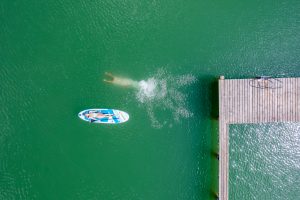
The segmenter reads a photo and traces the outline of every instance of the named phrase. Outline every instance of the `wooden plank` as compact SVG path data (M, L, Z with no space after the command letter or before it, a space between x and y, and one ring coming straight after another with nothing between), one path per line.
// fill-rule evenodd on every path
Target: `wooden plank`
M229 125L232 124L255 123L276 122L300 122L300 78L257 79L224 79L224 77L220 77L219 84L219 199L224 200L228 200L229 196L228 191L229 183Z

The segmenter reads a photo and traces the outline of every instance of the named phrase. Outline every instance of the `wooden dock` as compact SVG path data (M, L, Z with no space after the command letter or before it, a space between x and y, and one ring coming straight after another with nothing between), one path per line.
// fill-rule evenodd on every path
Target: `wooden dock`
M229 124L255 123L282 122L300 122L300 78L266 78L268 77L257 79L226 79L221 76L219 80L219 200L228 200L229 196L229 133Z

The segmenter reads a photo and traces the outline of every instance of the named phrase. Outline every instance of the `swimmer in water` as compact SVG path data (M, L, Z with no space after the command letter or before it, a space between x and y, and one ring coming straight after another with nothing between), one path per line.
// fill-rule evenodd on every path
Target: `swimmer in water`
M105 71L105 75L110 79L103 79L104 82L109 83L110 83L126 87L132 86L133 87L138 87L138 82L127 78L124 78L116 76L115 77L112 73L106 72Z

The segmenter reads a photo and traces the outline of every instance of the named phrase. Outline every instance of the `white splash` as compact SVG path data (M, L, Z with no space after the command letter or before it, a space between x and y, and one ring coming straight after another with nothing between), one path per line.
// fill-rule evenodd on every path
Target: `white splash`
M149 102L151 101L160 99L165 97L167 93L167 89L166 82L163 80L157 80L154 78L149 78L149 79L145 81L145 80L140 81L138 85L139 86L138 90L139 89L136 95L138 100L142 103Z
M157 73L149 79L140 81L138 90L136 94L137 99L141 106L145 107L153 127L160 128L168 124L170 128L174 122L179 122L183 119L185 119L193 116L193 112L189 110L188 101L188 96L187 92L181 91L181 87L193 84L197 81L196 77L190 74L178 76L173 76L167 73L167 71L163 69L159 69ZM163 119L156 117L162 112L172 115L168 118Z

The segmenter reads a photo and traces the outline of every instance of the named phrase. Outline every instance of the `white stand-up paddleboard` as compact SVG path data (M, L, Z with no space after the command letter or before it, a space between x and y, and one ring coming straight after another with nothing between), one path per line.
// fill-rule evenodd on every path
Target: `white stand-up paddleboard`
M114 109L88 109L82 111L78 114L79 118L80 118L85 121L93 123L116 124L125 122L129 120L129 116L126 112Z

